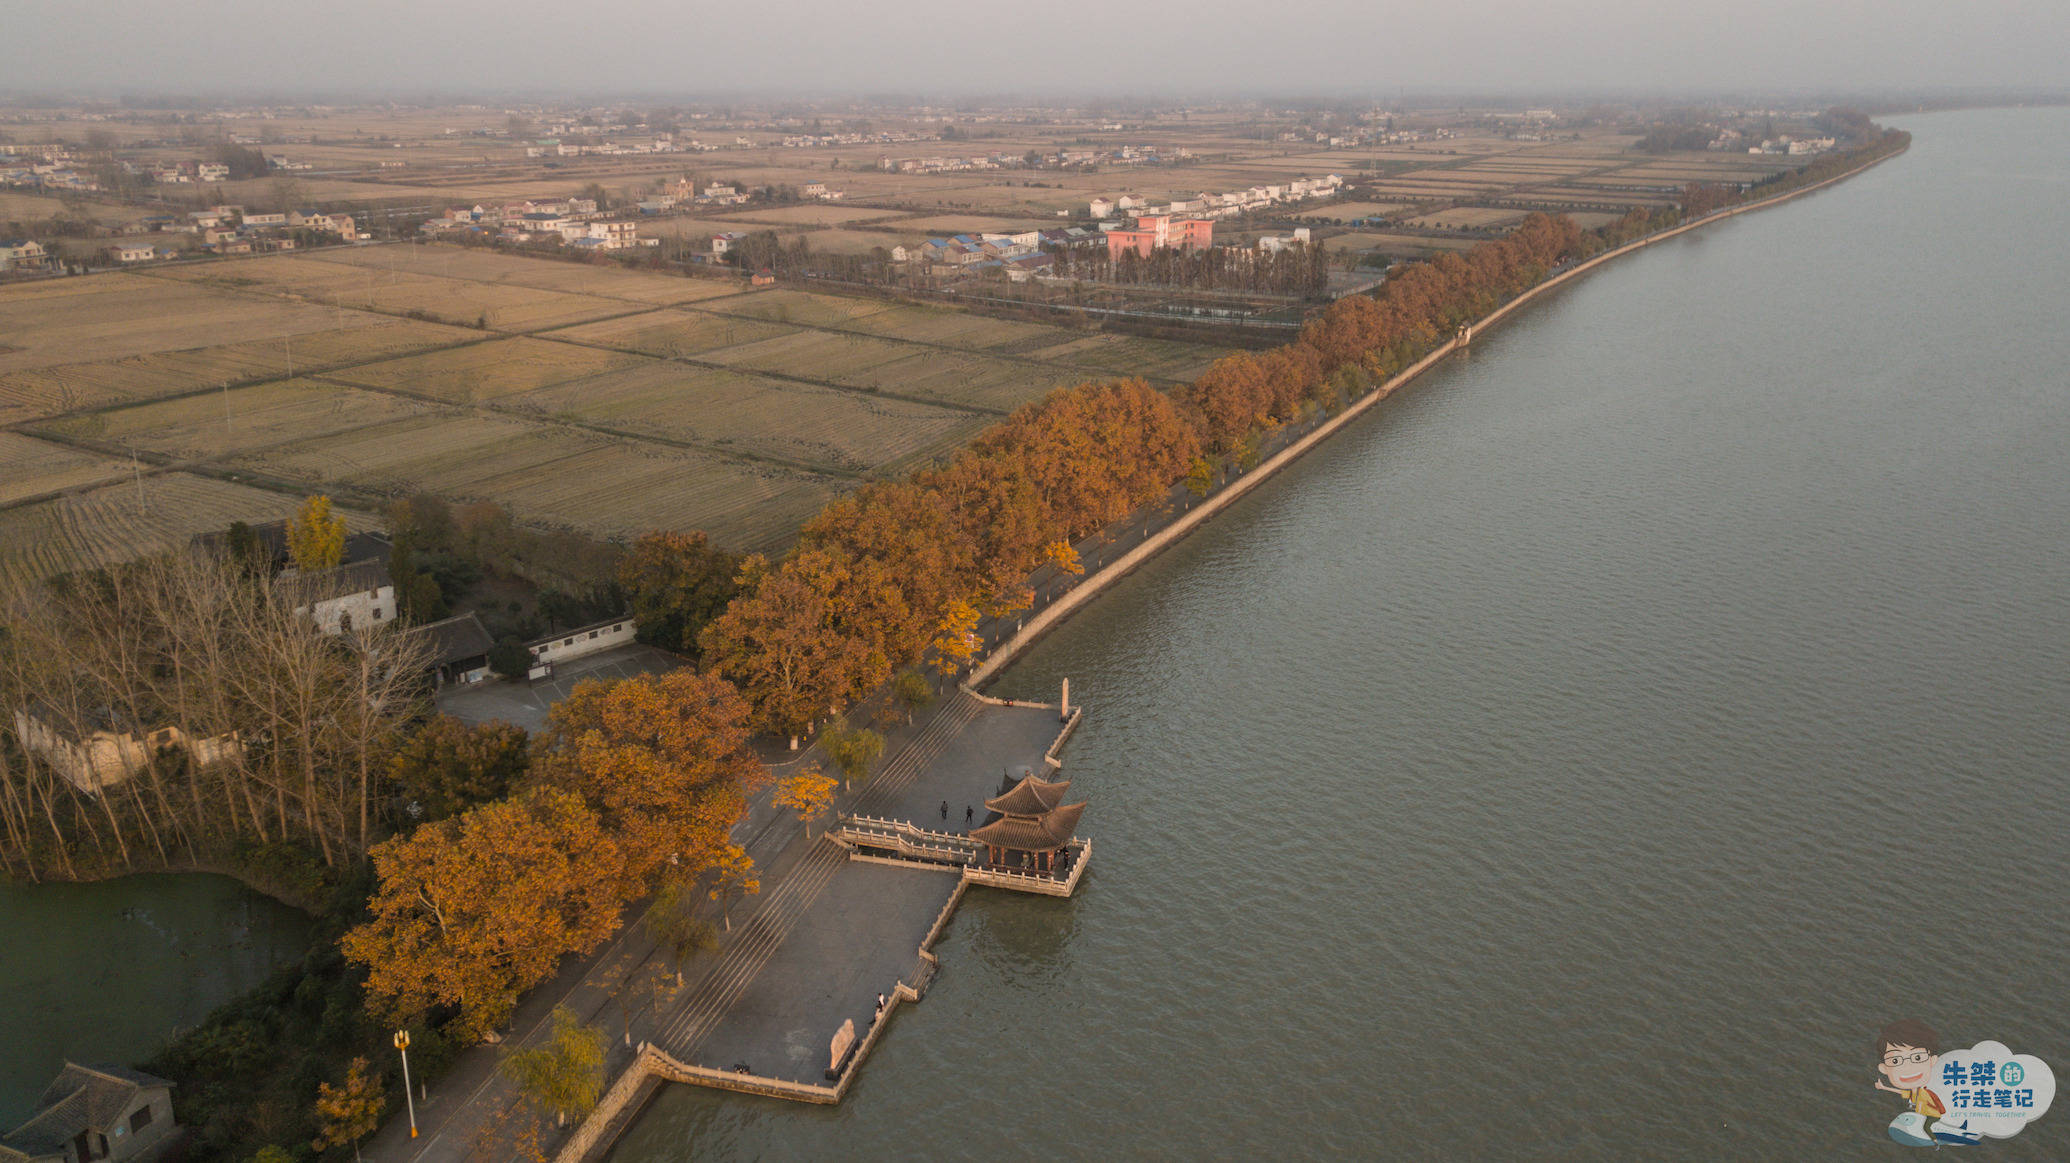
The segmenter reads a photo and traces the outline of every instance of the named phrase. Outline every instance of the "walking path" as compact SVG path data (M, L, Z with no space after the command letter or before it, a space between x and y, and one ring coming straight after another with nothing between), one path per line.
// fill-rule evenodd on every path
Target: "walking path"
M761 869L762 892L734 906L733 927L715 951L695 956L683 968L686 986L657 1011L625 1012L614 996L676 966L648 939L636 905L619 937L598 955L577 961L524 999L504 1046L471 1047L418 1108L420 1137L412 1142L403 1118L392 1118L364 1147L369 1161L501 1159L520 1099L495 1068L509 1048L542 1044L554 1006L564 1005L613 1038L607 1068L614 1078L636 1062L636 1047L649 1042L675 1060L722 1071L744 1062L760 1073L822 1086L829 1039L847 1017L865 1029L878 995L913 977L919 950L957 886L956 879L849 861L847 851L817 831L807 839L794 815L772 807L764 795L734 831ZM955 813L997 792L1002 769L1041 768L1061 726L1054 708L1001 706L955 688L911 725L895 731L896 751L869 782L837 800L836 811L939 821L939 803L953 800ZM628 1117L653 1088L638 1087ZM813 754L801 751L788 765L806 762Z

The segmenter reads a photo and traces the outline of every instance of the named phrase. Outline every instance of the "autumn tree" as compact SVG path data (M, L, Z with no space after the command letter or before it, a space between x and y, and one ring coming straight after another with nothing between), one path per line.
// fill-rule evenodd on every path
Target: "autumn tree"
M1082 575L1084 569L1078 553L1073 545L1066 541L1059 540L1049 543L1044 550L1044 559L1062 573L1070 575Z
M534 765L535 783L574 792L596 812L604 827L621 840L628 862L626 874L643 885L671 861L679 868L698 869L725 843L728 832L745 810L747 790L761 782L765 771L749 746L748 705L731 683L718 676L682 669L659 675L646 674L614 683L584 682L551 709Z
M427 820L442 819L502 796L526 773L531 744L525 729L499 721L470 725L450 716L438 715L428 720L400 744L388 761L387 775L398 795L419 809L415 815Z
M635 540L618 567L618 579L628 596L641 641L694 658L700 653L698 638L705 625L720 614L738 591L736 579L740 564L738 558L712 547L702 530L685 533L650 531Z
M1184 480L1189 491L1199 498L1204 498L1213 487L1215 472L1213 464L1204 457L1195 457Z
M308 497L298 511L289 521L287 531L288 551L297 569L304 573L312 573L337 567L342 561L347 530L343 520L333 515L331 499L321 494Z
M709 869L712 875L708 898L720 904L722 911L722 922L730 933L730 908L740 897L759 893L760 885L756 867L744 847L728 843L714 858Z
M804 548L774 568L758 557L747 559L741 577L744 592L706 629L702 638L706 664L736 683L752 705L757 726L798 740L816 719L859 697L887 677L891 666L873 627L883 625L887 611L902 622L904 610L885 563L861 561L836 548Z
M340 943L348 959L368 968L367 993L381 1015L403 1023L441 1005L460 1008L455 1031L464 1038L479 1037L507 1018L520 992L551 975L563 955L592 951L614 933L630 890L621 844L573 792L538 787L513 799L496 801L377 845L371 852L378 884L368 903L369 920L348 932Z
M943 675L954 675L973 659L979 644L975 630L979 617L978 611L968 602L958 601L950 604L944 611L936 627L936 636L931 645L936 654L936 667Z
M808 837L811 833L811 823L832 804L838 785L836 780L825 775L815 764L796 774L779 781L773 802L776 806L793 811L805 826Z
M538 1111L554 1115L556 1124L564 1126L571 1116L579 1118L594 1108L603 1091L605 1079L605 1037L582 1023L579 1017L565 1007L556 1007L551 1016L551 1030L544 1045L510 1051L498 1069Z
M318 1151L325 1151L350 1144L359 1159L359 1142L377 1130L386 1102L379 1074L369 1070L369 1061L362 1056L350 1060L346 1076L338 1086L319 1081L315 1111L320 1132L311 1147Z

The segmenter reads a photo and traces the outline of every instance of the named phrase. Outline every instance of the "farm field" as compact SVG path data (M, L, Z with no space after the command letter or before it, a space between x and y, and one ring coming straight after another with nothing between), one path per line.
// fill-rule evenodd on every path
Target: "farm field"
M56 419L37 425L32 431L119 448L135 448L183 460L210 460L323 434L425 414L434 406L422 402L305 379L293 379Z
M1411 207L1409 203L1360 201L1340 203L1292 215L1297 218L1330 221L1347 221L1358 218L1390 215Z
M860 334L847 335L830 332L810 332L722 349L706 357L734 367L1004 413L1057 387L1090 378L1083 368L1034 365L973 354L960 355Z
M915 402L790 382L744 373L647 361L623 371L537 390L509 402L510 406L636 434L702 445L758 458L776 458L839 474L893 471L914 461L953 450L991 421L986 416Z
M131 472L131 464L13 432L0 432L0 504L14 503L32 495L96 484L118 478Z
M291 516L296 501L281 494L183 472L144 475L140 484L126 480L26 505L0 508L0 579L27 583L61 572L115 563L184 544L196 534L224 529L233 521L262 522ZM369 515L340 506L336 511L353 530L367 529L377 524Z
M500 331L529 331L625 312L629 305L599 298L511 285L294 256L265 256L229 262L157 268L152 274L163 281L192 283L318 302L330 306L418 316L458 325L481 325Z
M410 273L655 305L672 305L734 294L743 288L739 281L693 278L582 263L551 261L455 245L334 248L308 252L310 259L382 271L390 269Z
M637 362L637 356L523 337L497 339L328 373L324 378L346 384L429 397L449 404L462 405L491 401L567 381L602 374Z
M738 212L736 216L750 222L782 226L808 226L817 227L836 226L902 216L900 211L877 208L847 207L825 203L808 204Z
M10 422L288 375L288 371L311 372L480 338L479 332L346 311L346 322L363 321L365 326L138 355L123 358L0 373L0 422Z
M720 544L750 549L773 549L795 534L797 524L839 490L838 483L824 475L772 465L746 465L737 460L517 418L453 415L400 421L267 450L231 462L314 491L341 484L383 496L429 491L456 501L492 500L502 504L520 521L579 530L600 537L627 537L652 528L702 528Z
M1060 224L1056 219L1001 217L951 214L901 220L889 224L902 234L909 233L920 236L946 236L962 233L1012 233L1053 228Z
M1331 250L1357 253L1378 252L1413 255L1441 251L1465 251L1478 244L1478 239L1412 235L1384 232L1356 232L1329 238L1323 244Z
M234 338L278 337L312 331L373 326L383 321L378 316L341 316L327 306L268 301L208 287L123 273L0 287L0 333L14 350L0 355L0 373L202 346Z
M752 318L676 310L662 310L554 331L552 337L563 342L557 346L570 347L576 344L594 344L657 357L688 357L735 344L753 342L794 333L797 329Z
M848 326L864 318L890 310L895 304L888 300L846 297L782 289L761 291L709 304L710 310L730 315L772 322L810 326Z
M1408 219L1403 224L1430 229L1490 229L1511 226L1526 217L1526 212L1521 211L1476 207L1457 207Z

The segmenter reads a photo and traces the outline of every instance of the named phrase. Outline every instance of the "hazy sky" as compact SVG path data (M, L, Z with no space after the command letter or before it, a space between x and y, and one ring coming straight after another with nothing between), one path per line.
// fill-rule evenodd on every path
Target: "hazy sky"
M2070 0L1314 0L1146 4L1091 0L1004 3L990 0L789 0L785 3L507 0L493 4L400 0L0 0L0 89L86 89L139 92L242 91L639 91L692 96L727 92L1076 93L1393 92L1402 87L1494 91L1657 89L1725 91L1969 86L2070 87Z

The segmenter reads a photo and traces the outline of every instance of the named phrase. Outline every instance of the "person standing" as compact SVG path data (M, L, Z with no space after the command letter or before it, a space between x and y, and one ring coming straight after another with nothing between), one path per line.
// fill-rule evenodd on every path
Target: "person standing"
M949 807L946 800L941 801L940 808L941 818L945 823L948 818Z
M970 805L966 805L965 820L967 829L971 824L974 817L974 810Z

